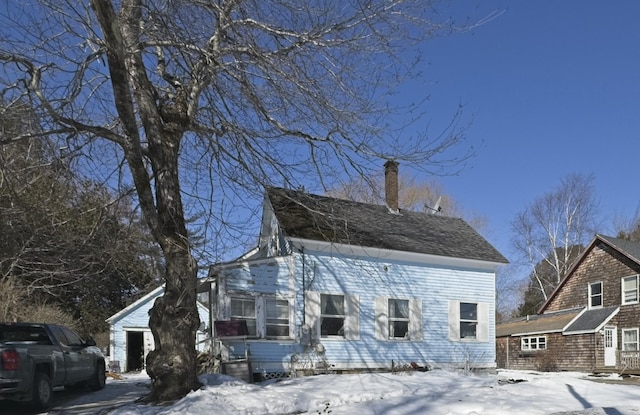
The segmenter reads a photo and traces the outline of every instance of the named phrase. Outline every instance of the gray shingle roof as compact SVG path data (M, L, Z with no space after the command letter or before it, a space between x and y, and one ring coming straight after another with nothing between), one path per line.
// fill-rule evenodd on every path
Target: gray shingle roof
M561 332L582 310L580 307L575 309L570 309L518 318L496 324L496 337L502 337L514 335L522 335L538 333Z
M596 309L591 309L586 311L575 320L570 326L565 329L564 334L570 334L573 332L593 332L610 319L618 309L617 305L616 306L608 307Z
M501 263L507 263L507 259L462 219L403 210L393 213L385 206L362 203L322 196L282 188L268 187L267 196L282 230L287 237L306 239L441 256Z
M640 243L618 238L611 237L602 235L597 235L597 237L608 243L619 251L627 256L631 259L640 264Z

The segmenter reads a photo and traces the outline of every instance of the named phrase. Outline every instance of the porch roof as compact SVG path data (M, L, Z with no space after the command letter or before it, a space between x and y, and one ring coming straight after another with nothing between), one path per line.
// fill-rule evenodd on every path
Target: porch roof
M564 330L564 334L592 333L599 330L619 311L619 307L615 306L607 307L587 310L574 321Z

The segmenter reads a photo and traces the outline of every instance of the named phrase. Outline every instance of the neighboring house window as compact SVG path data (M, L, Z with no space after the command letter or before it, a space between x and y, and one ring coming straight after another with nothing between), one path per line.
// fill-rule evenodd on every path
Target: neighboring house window
M485 342L489 341L489 304L481 302L464 302L451 300L449 303L449 339L452 341L472 341Z
M409 300L389 299L388 302L389 338L394 339L409 339Z
M637 327L632 329L622 329L622 351L636 351L640 350L639 347L639 331Z
M601 307L603 304L603 297L602 282L597 282L589 284L589 307L592 308Z
M230 320L245 320L247 325L248 335L256 337L256 300L252 297L231 297L230 302L231 307L230 310Z
M622 278L622 304L637 303L639 299L638 288L638 275Z
M284 299L280 299L273 297L265 297L266 313L266 334L267 338L288 338L290 335L290 309L288 300Z
M536 337L523 337L521 340L521 351L529 351L546 350L547 348L546 336L538 336Z
M377 340L386 341L421 341L423 337L422 320L422 301L419 299L402 299L383 297L379 297L375 299L375 335Z
M305 325L311 329L311 335L313 339L356 340L360 339L359 318L359 297L356 295L322 293L308 290L305 294Z
M345 311L344 302L344 295L339 295L321 294L321 314L320 319L321 335L322 337L335 336L344 336Z

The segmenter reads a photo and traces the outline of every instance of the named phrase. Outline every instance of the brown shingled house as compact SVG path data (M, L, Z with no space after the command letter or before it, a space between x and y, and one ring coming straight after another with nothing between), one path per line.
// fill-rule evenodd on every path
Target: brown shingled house
M496 358L498 367L509 369L564 370L596 372L618 372L630 374L640 374L640 298L639 285L640 263L640 243L599 235L597 235L568 271L566 276L541 308L538 314L504 322L496 325Z

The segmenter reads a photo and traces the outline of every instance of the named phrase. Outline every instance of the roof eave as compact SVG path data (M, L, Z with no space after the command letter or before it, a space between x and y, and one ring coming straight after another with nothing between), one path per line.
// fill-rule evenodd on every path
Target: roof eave
M477 268L494 272L498 266L505 264L501 262L464 258L451 257L421 253L362 246L329 242L302 238L292 238L288 238L296 249L309 249L315 251L336 253L367 257L386 258L397 260L403 260L411 262L425 263L466 268Z

